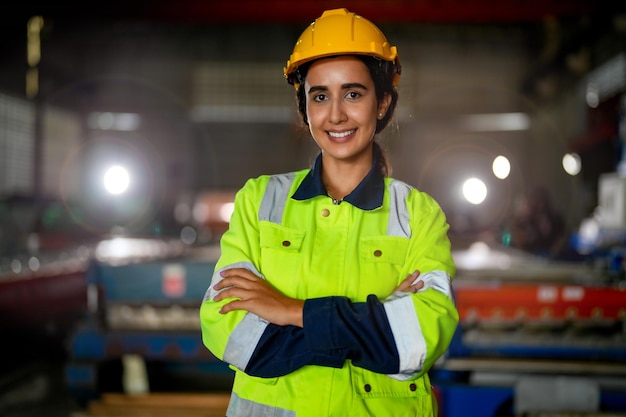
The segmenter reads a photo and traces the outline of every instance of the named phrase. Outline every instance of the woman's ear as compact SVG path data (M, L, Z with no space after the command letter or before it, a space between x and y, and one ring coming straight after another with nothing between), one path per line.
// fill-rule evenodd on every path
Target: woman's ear
M385 93L382 99L379 101L378 106L378 114L386 115L388 110L391 103L392 98L390 94L389 93Z

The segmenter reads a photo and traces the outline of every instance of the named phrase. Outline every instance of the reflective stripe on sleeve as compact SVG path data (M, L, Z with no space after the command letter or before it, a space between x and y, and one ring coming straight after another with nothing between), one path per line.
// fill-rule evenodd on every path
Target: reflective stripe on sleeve
M426 344L410 293L398 291L386 299L383 303L396 344L400 361L400 373L388 376L398 380L407 380L422 369L427 352ZM430 288L442 293L452 300L452 292L450 275L442 271L432 271L420 276L425 285L417 292L422 292ZM415 331L405 331L408 329L415 329Z
M239 268L247 269L256 275L264 279L265 278L256 268L251 262L246 261L244 262L239 262L224 266L218 270L214 271L210 285L205 294L203 301L207 301L212 299L221 291L214 290L213 287L223 279L220 274L220 272L230 269Z
M252 313L248 312L234 330L231 334L227 343L224 353L224 361L231 364L241 370L245 370L252 355L259 341L269 322Z
M226 415L229 417L248 417L252 416L257 417L296 417L296 412L269 406L241 398L234 391L231 396Z
M420 275L418 279L421 279L424 283L424 287L419 291L423 291L429 288L432 288L446 295L449 299L454 301L452 287L451 282L451 278L446 272L442 271L430 271L430 272Z
M400 362L400 373L388 376L398 380L407 380L415 373L419 372L423 366L426 354L426 346L419 321L411 297L409 293L395 293L396 296L384 302L384 306L395 341L399 356ZM411 332L406 330L411 328Z
M270 177L269 181L260 206L258 215L260 220L269 221L276 224L280 224L281 223L284 210L288 197L291 186L295 177L295 173L288 173L286 174L274 175Z
M241 370L245 369L264 331L268 324L268 322L251 313L247 313L230 335L224 353L224 361L233 365ZM256 275L264 279L264 277L254 266L251 262L238 262L223 267L214 272L211 284L204 297L204 301L214 298L220 291L212 289L219 281L223 279L220 274L221 271L236 268L243 268L252 272Z

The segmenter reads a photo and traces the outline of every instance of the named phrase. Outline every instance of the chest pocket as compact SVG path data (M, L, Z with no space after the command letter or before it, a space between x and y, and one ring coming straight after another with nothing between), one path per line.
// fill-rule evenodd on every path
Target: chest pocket
M361 261L367 263L382 264L403 265L408 251L409 239L392 236L373 236L371 237L365 237L361 238L360 257Z
M305 236L305 232L298 230L292 229L273 223L266 221L261 221L259 224L261 252L261 272L275 287L289 296L295 296L296 287L293 278L300 262L302 246Z
M398 283L400 279L405 277L408 272L405 269L405 261L407 256L409 245L409 239L400 237L390 236L371 236L361 238L359 252L361 268L360 281L360 287L368 294L373 293L381 297L388 296ZM397 277L398 281L380 279L382 277Z

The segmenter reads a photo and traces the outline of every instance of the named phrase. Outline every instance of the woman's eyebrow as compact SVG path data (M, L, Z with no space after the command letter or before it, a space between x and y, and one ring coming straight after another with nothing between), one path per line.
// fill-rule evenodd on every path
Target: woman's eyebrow
M365 90L369 89L364 85L360 83L356 82L352 83L347 83L342 85L342 89L348 89L357 88ZM313 92L324 91L328 91L328 88L325 86L319 85L321 86L312 86L308 91L309 94Z
M358 88L366 90L368 89L366 86L360 83L356 82L352 83L347 83L342 85L342 88L345 89Z
M325 86L320 85L318 86L311 86L308 91L308 95L309 94L313 92L324 91L328 91L328 88Z

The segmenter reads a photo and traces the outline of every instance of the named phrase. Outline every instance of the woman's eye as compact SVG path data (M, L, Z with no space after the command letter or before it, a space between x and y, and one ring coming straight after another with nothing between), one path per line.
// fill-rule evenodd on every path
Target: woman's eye
M324 101L326 99L326 95L324 94L319 94L313 97L314 101L319 102Z
M350 91L347 96L351 99L356 99L360 97L361 95L361 94L355 91Z

